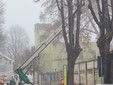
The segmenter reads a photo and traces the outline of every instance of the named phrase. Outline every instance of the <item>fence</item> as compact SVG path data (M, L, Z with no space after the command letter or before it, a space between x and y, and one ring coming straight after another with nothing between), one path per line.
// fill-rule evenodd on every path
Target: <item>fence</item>
M90 85L101 84L103 82L103 78L98 76L99 75L98 72L99 74L97 66L97 60L95 59L93 60L86 61L80 62L75 64L75 74L74 72L75 83L80 83L84 85Z
M80 85L94 85L98 83L99 84L101 84L103 81L103 79L98 76L97 61L98 60L88 60L90 61L86 61L80 62L75 64L75 68L74 71L75 69L74 75L74 79L75 85L78 83L80 83ZM60 72L46 73L44 73L40 75L41 77L41 79L40 84L43 85L59 85L60 84L60 80L63 76L63 72L62 71Z
M48 73L44 73L38 76L42 77L41 78L41 81L38 81L42 84L40 85L59 85L61 77L63 76L63 72L61 71L59 72L54 72L50 73L46 72Z

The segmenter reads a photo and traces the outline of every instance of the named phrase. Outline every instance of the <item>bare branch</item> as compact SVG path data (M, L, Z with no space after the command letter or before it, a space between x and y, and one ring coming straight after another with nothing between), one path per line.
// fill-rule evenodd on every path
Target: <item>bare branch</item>
M99 0L96 0L98 11L99 17L101 21L102 16L102 12L100 8L100 5Z
M88 9L89 8L92 14L94 19L98 26L100 26L99 22L93 9L92 6L91 0L87 0L89 1Z
M111 4L112 16L111 23L112 33L113 31L113 0L111 0Z
M103 22L107 24L104 24L106 31L110 32L109 31L111 30L110 23L110 18L108 6L108 0L103 0L102 3L102 12L104 20L105 21Z
M79 44L79 40L80 28L80 20L81 12L82 0L79 2L79 0L77 0L77 11L78 9L77 14L77 22L76 35L76 44L75 49L77 45L78 48Z
M78 10L76 9L74 13L73 14L73 18L75 18L75 14L76 14Z
M113 0L111 0L111 5L112 15L112 19L113 17Z
M94 23L93 22L92 20L91 22L92 26L95 31L95 35L96 33L98 37L99 36L99 32L96 27Z
M92 33L97 34L95 31L88 29L82 29L82 31L87 31Z
M76 14L78 10L77 9L73 12L73 16L75 16L75 14ZM82 7L86 4L84 2L81 7ZM81 0L81 4L82 2L82 0Z
M67 35L66 31L65 22L64 9L63 0L61 0L61 13L62 23L62 27L64 39L66 46L67 49L68 47L68 41L67 37L66 33Z
M56 0L57 6L59 10L60 12L61 10L61 8L59 4L58 0Z
M68 8L68 19L69 29L69 33L68 31L69 35L69 40L70 46L72 46L73 48L74 44L74 36L73 32L74 24L73 11L72 0L67 0Z

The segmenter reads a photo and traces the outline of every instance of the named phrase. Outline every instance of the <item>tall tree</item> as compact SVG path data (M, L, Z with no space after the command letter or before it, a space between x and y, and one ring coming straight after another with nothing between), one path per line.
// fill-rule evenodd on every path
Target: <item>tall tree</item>
M74 85L74 68L75 62L79 55L82 49L81 48L79 43L80 27L80 20L81 12L81 8L83 4L83 2L82 2L83 0L75 0L77 1L73 0L56 0L57 6L59 10L61 17L62 25L63 35L65 43L67 54L67 85ZM65 13L67 10L67 14ZM76 16L77 18L74 17ZM69 31L66 31L67 30Z
M13 60L14 58L14 62L17 56L18 57L23 54L23 53L27 48L28 46L29 48L29 44L28 40L29 40L27 35L24 29L21 27L17 25L12 27L11 27L8 32L7 35L7 50L9 55Z
M104 82L105 84L109 84L113 83L113 79L112 81L113 76L113 72L111 71L112 69L111 63L113 63L113 62L110 56L112 55L113 57L113 53L111 52L110 51L110 44L113 37L113 0L95 0L96 5L95 6L94 8L94 1L92 0L88 0L89 2L89 6L88 6L90 10L94 20L98 26L99 27L100 35L97 42L97 45L99 49L101 57L104 59ZM98 15L97 13L98 11Z

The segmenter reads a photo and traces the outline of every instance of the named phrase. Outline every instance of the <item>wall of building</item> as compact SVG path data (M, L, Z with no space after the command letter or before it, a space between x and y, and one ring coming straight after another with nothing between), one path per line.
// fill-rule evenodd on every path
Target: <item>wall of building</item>
M63 65L67 63L67 54L65 48L64 42L63 42L59 40L59 42L57 39L54 41L46 48L45 49L41 54L40 57L41 55L40 61L39 59L40 63L40 68L42 72L50 72L59 71L63 69ZM95 42L90 42L90 35L89 38L83 37L82 37L80 41L81 41L81 45L82 49L83 49L78 58L76 62L88 60L89 58L89 60L91 59L95 59L97 55L97 52L96 52L98 49ZM48 25L46 23L45 28L44 30L44 24L42 29L41 29L39 24L37 24L37 28L35 28L35 46L36 46L40 45L41 41L42 43L44 39L45 41L49 35L50 35L52 31L53 30L49 28L49 30L46 29L48 29ZM43 38L41 37L44 36Z

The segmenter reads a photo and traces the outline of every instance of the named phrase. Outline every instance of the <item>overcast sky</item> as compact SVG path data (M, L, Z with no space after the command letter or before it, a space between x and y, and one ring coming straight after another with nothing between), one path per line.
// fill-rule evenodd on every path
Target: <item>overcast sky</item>
M35 43L34 42L34 24L39 22L39 16L41 11L40 6L40 4L38 3L34 3L33 0L4 0L5 6L5 26L7 29L15 25L18 25L24 28L25 28L25 29L28 34L29 35L31 44Z

